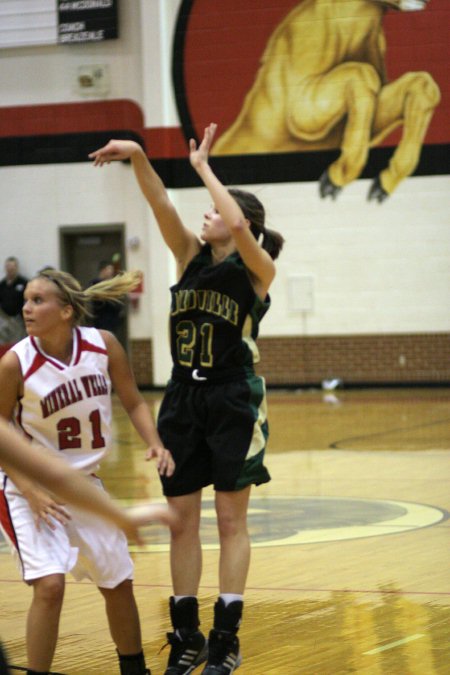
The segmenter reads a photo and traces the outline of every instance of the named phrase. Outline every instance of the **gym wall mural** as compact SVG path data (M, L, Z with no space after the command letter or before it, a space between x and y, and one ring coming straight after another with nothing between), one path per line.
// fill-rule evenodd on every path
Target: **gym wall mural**
M0 110L0 166L80 162L87 161L88 152L107 141L111 136L133 138L142 143L168 187L190 187L198 184L187 159L187 142L190 136L199 138L210 121L218 122L218 137L213 149L213 159L225 182L229 177L235 184L317 181L319 199L337 199L349 184L359 178L371 179L366 198L379 203L386 201L406 177L449 174L449 152L450 82L448 76L448 24L450 16L449 0L262 0L181 0L171 31L171 82L178 115L178 125L146 127L145 112L137 100L118 98L5 107Z
M221 0L220 5L206 0L184 0L179 9L173 54L173 80L179 115L185 138L201 136L203 128L211 118L219 124L218 138L211 153L218 158L227 158L239 182L246 182L239 156L246 155L259 182L317 180L320 197L336 199L345 186L360 177L371 178L367 198L381 203L393 193L402 180L413 174L448 173L448 155L444 148L448 142L449 86L446 74L448 59L446 29L450 7L442 0L281 0L275 4L251 0L243 6L240 0Z

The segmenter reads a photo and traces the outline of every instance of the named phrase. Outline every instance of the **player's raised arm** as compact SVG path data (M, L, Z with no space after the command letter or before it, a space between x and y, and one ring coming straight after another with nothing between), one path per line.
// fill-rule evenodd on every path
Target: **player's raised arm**
M167 245L173 253L180 268L183 269L186 263L198 252L200 245L198 238L182 222L175 208L161 179L149 161L140 145L136 141L118 140L111 140L103 147L89 154L90 158L94 160L94 166L101 166L112 161L130 159L132 164L135 175L142 192L151 208L156 219L162 235Z
M268 253L258 242L251 230L251 222L244 214L238 202L215 174L208 162L210 150L217 127L213 122L205 129L203 138L199 146L192 138L190 142L190 162L202 180L209 192L216 208L226 225L245 264L254 277L255 283L255 290L264 298L275 275L275 268L272 258Z

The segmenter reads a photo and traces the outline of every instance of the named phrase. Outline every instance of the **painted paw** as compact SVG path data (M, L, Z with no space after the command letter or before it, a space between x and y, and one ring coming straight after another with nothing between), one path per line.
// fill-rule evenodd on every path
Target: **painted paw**
M367 201L376 201L380 203L384 202L389 196L382 186L379 175L373 181L370 187L367 197Z
M319 183L319 189L321 198L326 199L324 198L330 197L335 201L337 197L342 190L342 188L334 184L329 177L328 172L329 171L325 171L320 178Z

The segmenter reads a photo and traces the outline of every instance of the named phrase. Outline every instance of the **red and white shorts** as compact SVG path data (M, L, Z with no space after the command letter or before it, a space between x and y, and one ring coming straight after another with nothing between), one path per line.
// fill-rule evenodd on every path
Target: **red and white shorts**
M27 501L17 489L11 480L7 478L3 489L0 493L0 526L16 560L24 580L28 582L38 578L58 573L65 574L69 572L78 580L88 578L101 588L114 588L124 580L133 578L133 564L128 551L127 539L121 530L94 515L67 505L63 508L73 517L65 526L54 520L54 531L42 522L40 531L37 530L32 512ZM103 490L100 479L91 476L91 480Z

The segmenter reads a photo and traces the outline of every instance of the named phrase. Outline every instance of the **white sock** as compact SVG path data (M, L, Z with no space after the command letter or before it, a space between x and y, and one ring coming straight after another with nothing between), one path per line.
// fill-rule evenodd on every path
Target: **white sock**
M231 593L221 593L219 597L222 598L223 601L226 607L227 606L232 602L235 601L243 601L243 595Z
M180 595L176 596L175 594L174 599L175 604L181 600L185 598L196 598L196 596L188 595Z

